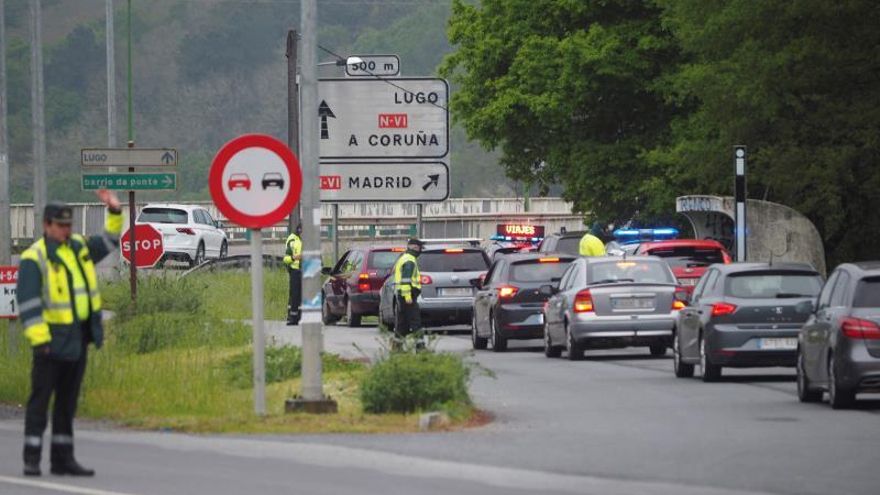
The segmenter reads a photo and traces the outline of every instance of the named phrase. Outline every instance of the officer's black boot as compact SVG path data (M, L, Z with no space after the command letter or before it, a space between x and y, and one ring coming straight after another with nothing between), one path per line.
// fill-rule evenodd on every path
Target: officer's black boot
M51 450L51 473L57 475L86 476L94 476L95 471L81 466L75 459L73 453L73 445L65 445L53 444Z
M41 447L29 446L25 445L23 453L24 466L23 473L26 476L40 476L41 474L40 464L41 458Z

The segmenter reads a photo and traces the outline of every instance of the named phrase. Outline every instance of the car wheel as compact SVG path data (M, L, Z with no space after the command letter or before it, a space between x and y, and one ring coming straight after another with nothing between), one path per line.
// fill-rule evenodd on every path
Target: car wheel
M661 356L665 356L667 349L666 345L659 344L649 346L650 355L657 357Z
M361 327L361 315L354 313L352 305L350 299L346 299L346 319L349 327Z
M228 244L226 240L223 240L221 246L219 255L219 259L223 259L227 257L228 255Z
M721 366L710 363L707 352L705 339L701 335L700 340L700 360L701 378L703 382L714 382L719 380L721 376Z
M544 353L547 358L556 358L561 356L562 348L558 346L553 346L552 341L550 337L549 328L545 322L543 330L544 334Z
M797 394L800 402L811 403L820 402L823 394L821 390L816 390L812 388L808 378L806 375L806 370L803 353L802 353L800 348L798 348L796 372L797 372Z
M473 312L472 319L472 327L471 331L472 341L472 345L473 349L478 350L482 350L487 349L488 339L484 337L481 337L478 335L476 318L475 312Z
M205 246L201 241L198 246L194 257L190 263L190 267L194 267L202 264L205 260Z
M566 336L566 347L568 360L573 361L579 361L584 359L584 348L576 340L570 330L567 323L565 324Z
M855 391L841 386L839 382L840 380L838 373L838 365L833 353L828 360L829 394L829 403L833 409L845 409L851 407L855 400Z
M322 322L326 325L331 325L337 322L338 318L332 314L326 297L322 293L322 298L323 300L321 308L322 310Z
M673 363L675 376L679 378L689 378L694 376L694 365L682 361L679 333L676 331L673 336Z
M494 315L490 314L489 318L490 328L490 337L492 348L494 352L503 352L507 350L507 339L499 334L497 328L497 323Z

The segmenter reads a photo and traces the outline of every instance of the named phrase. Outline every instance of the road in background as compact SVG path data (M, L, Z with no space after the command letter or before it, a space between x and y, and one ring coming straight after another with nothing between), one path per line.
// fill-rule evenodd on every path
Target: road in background
M590 352L582 363L543 357L537 341L512 342L509 353L478 352L472 359L496 375L495 379L476 372L471 391L477 404L497 417L487 427L452 433L384 435L220 436L77 429L77 448L82 461L97 468L99 476L89 481L47 476L39 480L135 495L274 493L296 487L297 493L472 493L711 494L716 493L875 494L880 481L876 467L880 458L880 400L862 401L855 411L833 411L825 404L798 404L792 369L727 370L721 383L711 384L674 378L670 358L650 358L643 349ZM66 493L58 489L17 486L8 481L20 478L21 421L0 421L0 492L7 494ZM325 330L325 349L352 357L374 354L380 346L375 327L353 329L333 325ZM297 343L300 329L272 321L266 331L279 342ZM439 349L470 353L468 335L439 336Z

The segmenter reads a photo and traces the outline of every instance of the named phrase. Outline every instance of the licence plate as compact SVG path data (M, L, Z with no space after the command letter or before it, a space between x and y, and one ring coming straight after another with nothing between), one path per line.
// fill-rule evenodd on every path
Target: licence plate
M467 287L462 288L438 288L438 294L443 297L467 297L473 295L472 289Z
M678 278L678 283L682 286L694 286L698 284L699 278L680 278L679 280Z
M797 347L797 338L763 338L758 340L758 348L764 350L795 350Z
M613 309L625 309L629 310L634 309L654 309L654 298L615 298L611 300Z

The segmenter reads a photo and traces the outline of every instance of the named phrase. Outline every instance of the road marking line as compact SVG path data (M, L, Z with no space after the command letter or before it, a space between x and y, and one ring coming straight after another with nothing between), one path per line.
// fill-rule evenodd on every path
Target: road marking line
M133 495L133 494L82 487L66 485L56 483L33 480L13 477L9 477L0 475L0 483L5 483L23 486L45 489L81 495Z

